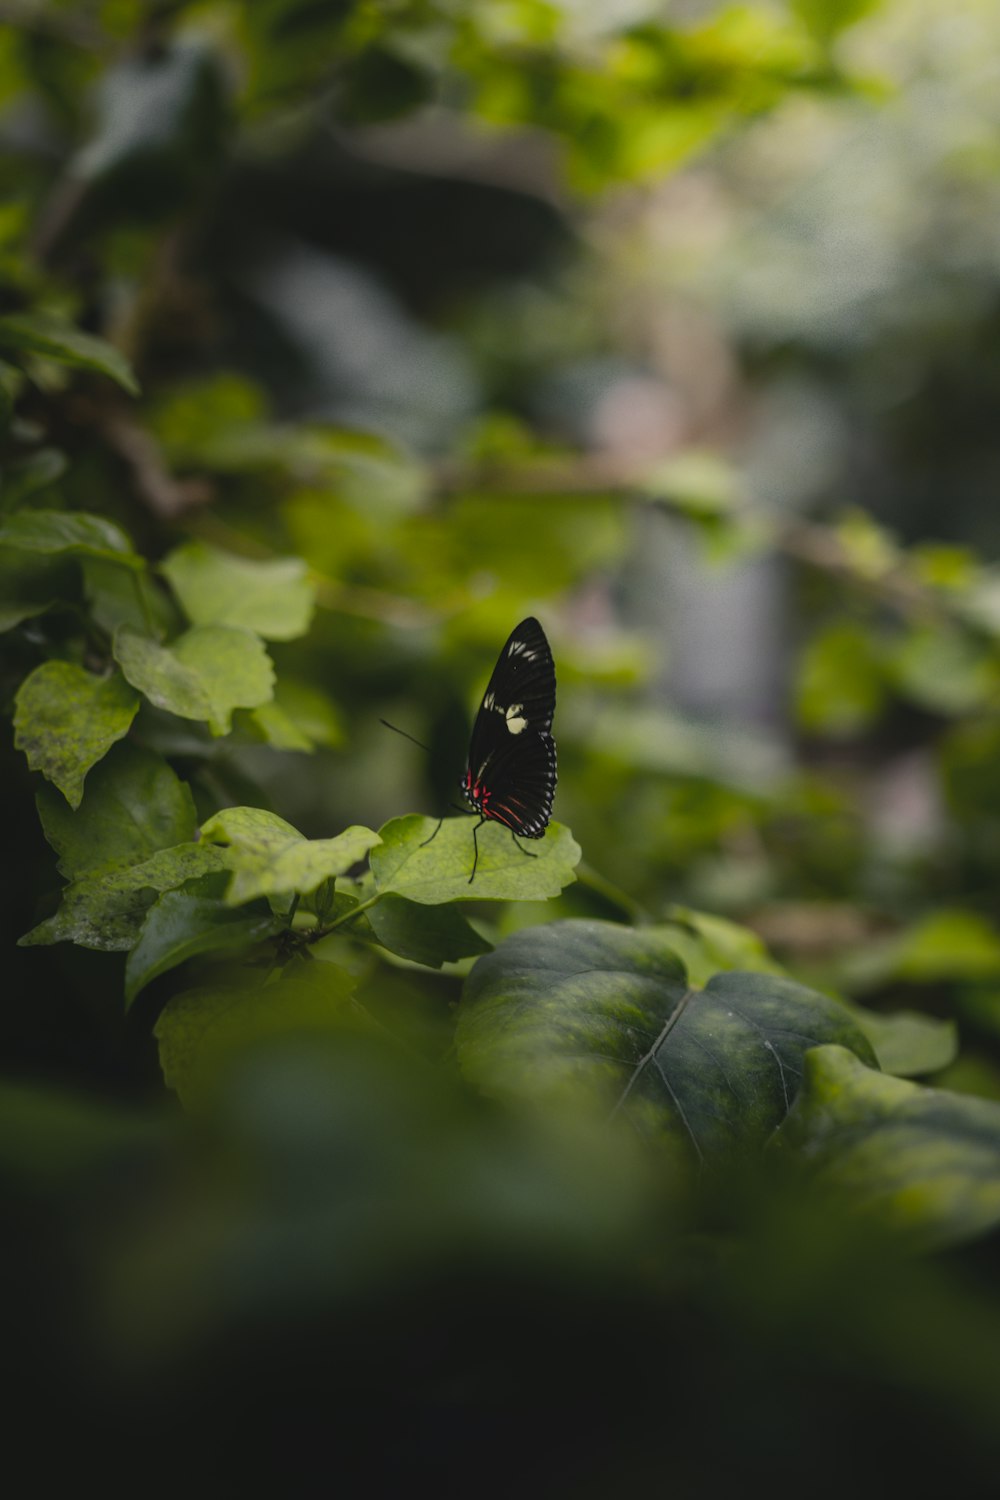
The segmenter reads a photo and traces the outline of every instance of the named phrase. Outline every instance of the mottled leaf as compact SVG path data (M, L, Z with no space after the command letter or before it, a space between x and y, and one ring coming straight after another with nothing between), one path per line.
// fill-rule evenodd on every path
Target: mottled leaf
M210 818L202 828L202 839L231 846L228 863L234 874L225 900L234 906L263 895L285 896L294 893L305 895L316 889L325 880L345 873L379 843L379 834L355 824L334 838L309 840L282 819L264 810L248 807L227 808Z
M211 845L188 843L160 851L137 864L92 870L64 888L59 911L18 940L20 946L35 946L70 941L84 947L110 951L124 951L132 948L139 936L146 913L159 892L182 886L186 881L227 867L225 852Z
M551 822L543 839L534 841L528 853L518 848L508 830L495 822L486 824L478 830L479 857L474 881L470 883L474 860L473 831L476 822L470 818L445 819L433 840L436 819L413 814L391 820L380 830L381 844L372 854L371 866L380 892L394 892L422 905L435 905L457 900L539 900L553 897L575 880L574 869L582 854L567 827Z
M252 708L268 701L273 693L274 678L273 665L260 639L248 631L219 626L194 627L167 647L125 625L116 632L114 652L127 679L156 706L183 718L208 721L214 735L228 734L233 711L241 707Z
M86 774L129 729L138 707L138 698L119 673L101 678L72 663L52 660L37 667L22 684L16 697L15 722L15 746L25 752L31 769L39 771L60 790L73 808L80 806Z
M197 826L194 802L188 785L180 779L162 757L151 751L126 742L115 745L105 759L90 773L79 809L73 812L53 790L43 786L36 799L44 834L59 856L59 871L71 880L96 868L137 864L158 851L193 840Z

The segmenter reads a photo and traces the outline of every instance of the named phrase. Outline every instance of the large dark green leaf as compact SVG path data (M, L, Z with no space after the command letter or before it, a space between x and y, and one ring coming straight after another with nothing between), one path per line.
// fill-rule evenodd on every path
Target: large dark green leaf
M486 1090L507 1096L590 1100L631 1122L639 1133L685 1147L699 1162L712 1162L761 1145L786 1115L800 1083L804 1051L823 1042L839 1042L874 1064L874 1051L847 1011L835 1001L775 975L735 972L716 975L703 990L689 989L684 969L671 946L669 929L631 929L608 923L572 920L519 931L476 964L467 980L456 1037L462 1069Z
M846 1211L900 1231L927 1246L960 1242L1000 1225L1000 1102L932 1089L873 1071L840 1046L823 1046L807 1054L803 1087L775 1143L794 1151L820 1180L843 1191Z
M534 842L528 854L517 848L508 829L491 822L478 829L479 857L474 881L470 883L474 857L472 819L446 818L432 840L437 820L414 814L392 820L380 829L381 845L372 853L371 866L379 891L397 893L418 904L433 905L459 900L536 900L552 898L575 879L574 870L582 854L567 827L551 822L543 839Z

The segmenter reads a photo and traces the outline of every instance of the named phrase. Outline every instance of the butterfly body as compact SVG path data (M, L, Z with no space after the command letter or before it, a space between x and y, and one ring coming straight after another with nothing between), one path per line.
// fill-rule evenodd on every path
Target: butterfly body
M514 629L501 651L478 712L471 735L466 771L459 784L465 798L482 820L498 821L516 836L534 839L542 838L550 818L557 779L556 747L551 732L556 697L555 662L539 621L529 616Z

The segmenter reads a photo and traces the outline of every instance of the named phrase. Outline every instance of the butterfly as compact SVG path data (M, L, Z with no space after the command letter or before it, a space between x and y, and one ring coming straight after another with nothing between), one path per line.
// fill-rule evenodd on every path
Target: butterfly
M474 880L478 859L477 830L487 821L497 821L510 830L518 848L517 838L542 839L550 818L557 779L557 749L551 731L556 699L555 667L548 641L538 620L529 616L513 629L500 653L473 725L465 773L459 784L463 796L480 818L473 831L475 854L470 883Z

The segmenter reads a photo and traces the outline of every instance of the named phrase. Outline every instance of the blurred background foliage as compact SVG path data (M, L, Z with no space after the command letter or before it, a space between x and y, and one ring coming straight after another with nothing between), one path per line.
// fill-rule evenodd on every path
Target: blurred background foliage
M593 877L552 902L505 906L499 932L557 915L667 915L676 903L744 922L792 976L852 1000L957 1020L961 1050L934 1082L1000 1099L1000 605L997 408L1000 391L1000 14L990 0L674 0L334 0L0 2L0 314L66 319L114 344L136 369L141 398L38 356L0 367L5 511L35 505L105 514L156 561L190 537L251 559L304 558L319 604L308 635L275 643L281 726L239 713L227 739L144 715L144 736L190 778L201 815L235 801L269 807L314 837L448 802L463 767L469 723L500 641L525 613L544 620L558 668L559 820L573 828ZM214 1464L308 1490L319 1454L336 1476L367 1462L385 1488L419 1472L495 1492L602 1494L663 1472L681 1494L706 1494L703 1409L732 1413L712 1484L807 1470L811 1489L858 1483L856 1454L830 1459L830 1426L868 1444L871 1493L882 1493L901 1451L922 1481L960 1483L996 1454L997 1319L989 1244L954 1267L899 1262L770 1179L707 1204L663 1203L588 1145L538 1137L354 1039L306 1056L291 1042L237 1074L212 1116L165 1145L151 997L123 1019L117 955L11 945L51 911L58 882L22 756L4 745L4 1071L53 1091L6 1094L4 1133L38 1141L31 1172L11 1149L17 1219L10 1249L27 1393L82 1429L107 1405L184 1480L191 1453L164 1455L163 1421L214 1447ZM381 978L376 1008L429 1060L442 1054L459 978L400 966ZM4 706L47 645L41 613L4 637ZM732 1220L744 1234L727 1262L690 1235ZM491 1469L512 1428L545 1454L529 1480L509 1453ZM257 1454L252 1435L280 1402L291 1444ZM431 745L429 759L378 725L384 715ZM85 595L114 609L93 563Z

